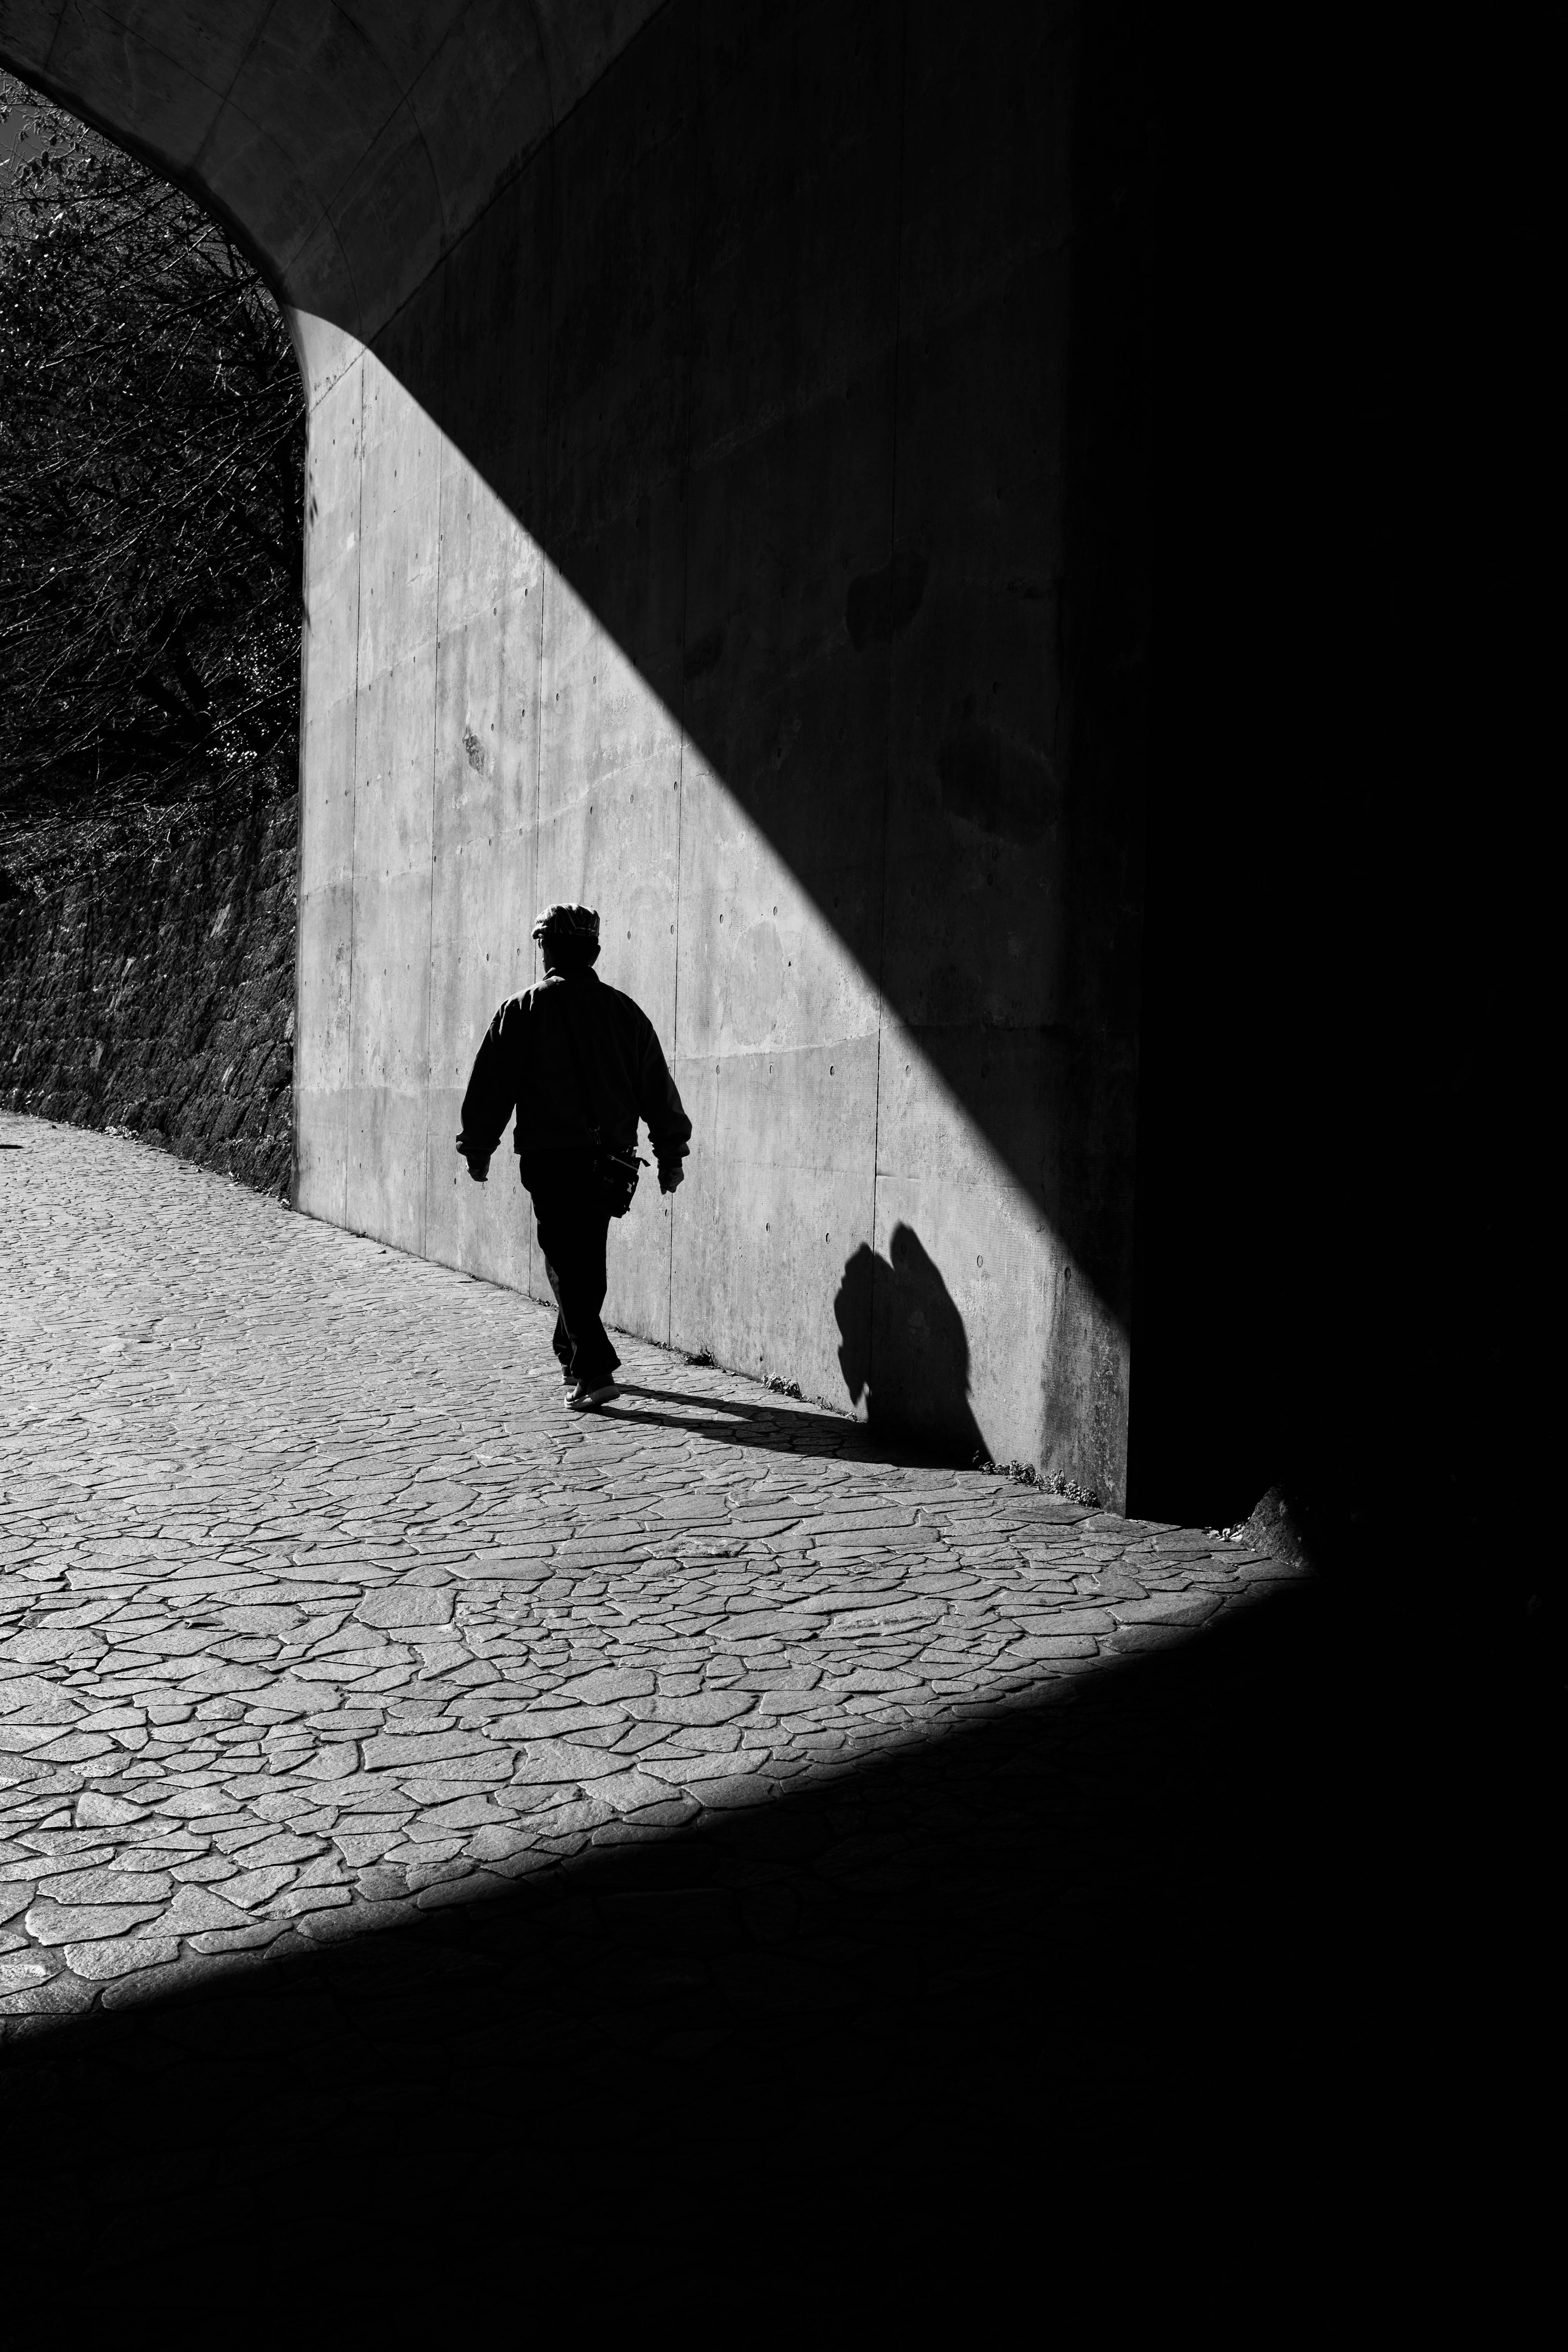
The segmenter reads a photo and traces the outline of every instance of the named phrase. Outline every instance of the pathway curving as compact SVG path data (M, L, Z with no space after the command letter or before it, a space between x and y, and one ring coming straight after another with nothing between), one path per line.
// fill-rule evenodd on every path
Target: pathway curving
M563 1412L545 1309L524 1298L313 1221L129 1139L0 1116L0 2012L10 2031L476 1896L596 1846L656 1839L960 1724L1127 1653L1185 1641L1296 1570L1226 1540L1094 1513L990 1475L889 1463L854 1423L637 1341L624 1341L626 1396L600 1417Z

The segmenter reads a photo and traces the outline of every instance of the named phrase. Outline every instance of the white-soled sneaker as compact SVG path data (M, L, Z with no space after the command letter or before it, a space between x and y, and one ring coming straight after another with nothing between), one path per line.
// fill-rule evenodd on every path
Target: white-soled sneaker
M613 1398L618 1392L613 1380L590 1388L583 1384L577 1385L567 1396L568 1408L577 1411L591 1410L602 1405Z

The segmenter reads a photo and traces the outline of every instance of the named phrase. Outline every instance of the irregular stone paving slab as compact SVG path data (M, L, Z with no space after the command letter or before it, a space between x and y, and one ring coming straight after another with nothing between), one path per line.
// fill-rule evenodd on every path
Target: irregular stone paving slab
M307 1218L130 1140L1 1116L0 1288L0 2015L8 2032L476 1894L600 1843L660 1836L944 1727L1119 1654L1188 1639L1290 1569L1224 1541L1082 1509L987 1475L889 1465L852 1421L627 1339L623 1399L597 1417L563 1412L544 1307Z

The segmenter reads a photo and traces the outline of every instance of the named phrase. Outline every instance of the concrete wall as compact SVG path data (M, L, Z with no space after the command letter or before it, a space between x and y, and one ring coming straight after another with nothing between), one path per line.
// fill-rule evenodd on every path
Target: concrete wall
M468 1066L494 1004L533 976L528 921L548 898L586 899L605 915L604 975L642 1001L663 1036L697 1130L688 1185L672 1205L647 1188L614 1242L611 1314L626 1326L973 1450L1030 1460L1121 1498L1125 1482L1142 836L1142 418L1102 292L1119 268L1117 142L1138 141L1136 111L1067 8L1003 4L954 14L897 0L755 10L676 0L603 44L574 100L478 166L443 211L381 208L380 242L333 197L354 297L293 260L276 273L295 305L310 394L297 1102L300 1205L411 1249L541 1292L516 1187L469 1188L450 1149ZM213 131L184 175L218 189Z

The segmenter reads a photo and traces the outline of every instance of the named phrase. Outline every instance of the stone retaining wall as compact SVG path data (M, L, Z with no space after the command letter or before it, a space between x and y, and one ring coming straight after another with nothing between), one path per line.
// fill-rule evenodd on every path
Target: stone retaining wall
M61 877L0 902L0 1102L15 1111L80 1126L129 1131L261 1191L289 1197L292 1182L297 797L289 777L270 773L250 795L78 829Z

